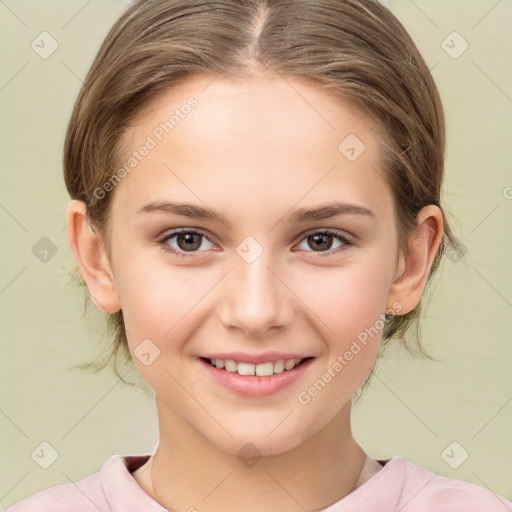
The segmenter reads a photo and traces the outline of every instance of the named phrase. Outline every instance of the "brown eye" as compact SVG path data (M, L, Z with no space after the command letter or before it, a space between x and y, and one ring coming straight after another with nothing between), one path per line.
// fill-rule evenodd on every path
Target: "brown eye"
M334 254L345 249L352 244L347 238L340 233L328 230L321 231L318 231L307 234L303 240L307 241L307 247L313 251L308 251L304 247L301 248L307 252L317 252L321 253L326 252L326 256ZM337 241L339 245L333 248L333 243L336 243Z
M180 255L184 257L189 256L196 256L195 252L204 252L204 250L197 251L203 246L204 240L213 245L211 241L203 233L196 231L183 229L181 230L173 231L167 235L161 240L159 242L164 250ZM168 243L174 239L174 244Z
M202 243L201 239L201 235L194 233L181 233L176 236L176 242L179 248L186 251L191 250L198 250Z
M310 235L306 238L312 242L308 243L309 247L313 249L326 250L330 249L333 241L333 236L329 234L323 233L318 234Z

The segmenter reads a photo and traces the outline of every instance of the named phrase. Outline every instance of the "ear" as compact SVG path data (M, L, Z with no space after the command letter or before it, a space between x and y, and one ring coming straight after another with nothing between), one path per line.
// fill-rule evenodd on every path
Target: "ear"
M421 299L433 261L442 239L443 233L443 216L441 211L436 205L427 205L418 214L416 228L410 236L408 247L405 252L401 251L394 280L390 288L387 303L388 309L392 309L397 303L401 305L400 316L414 309Z
M92 300L96 307L109 313L113 313L121 309L121 305L109 263L100 237L94 233L87 221L86 213L88 209L83 201L71 200L68 205L66 214L67 226L67 233L70 247L79 266L82 276L86 283Z

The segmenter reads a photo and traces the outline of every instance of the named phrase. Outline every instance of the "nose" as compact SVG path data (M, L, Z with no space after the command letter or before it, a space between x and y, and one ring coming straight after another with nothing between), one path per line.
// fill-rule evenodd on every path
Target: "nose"
M285 284L283 278L267 256L265 250L256 260L249 263L242 258L235 254L234 267L226 278L225 289L218 309L221 321L227 329L240 329L244 334L255 337L262 337L268 330L287 325L291 320L293 312L290 297L291 292Z

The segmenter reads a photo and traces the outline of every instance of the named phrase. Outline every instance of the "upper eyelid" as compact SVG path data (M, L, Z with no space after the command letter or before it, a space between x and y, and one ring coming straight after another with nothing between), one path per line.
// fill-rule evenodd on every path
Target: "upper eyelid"
M355 236L346 231L332 228L313 228L300 235L304 238L313 234L320 233L324 233L326 232L331 233L346 239L351 242L354 237Z
M330 233L341 238L348 244L354 244L353 239L353 235L344 231L339 230L332 228L312 228L301 234L300 243L309 236L322 233ZM182 233L192 233L199 234L215 245L215 243L211 237L200 228L179 228L170 231L159 238L160 243L164 243ZM196 251L196 253L204 252L206 251Z
M159 237L160 241L167 240L171 239L180 234L185 233L190 233L199 234L209 240L210 242L215 243L210 236L201 229L197 228L179 228L170 231L164 234Z

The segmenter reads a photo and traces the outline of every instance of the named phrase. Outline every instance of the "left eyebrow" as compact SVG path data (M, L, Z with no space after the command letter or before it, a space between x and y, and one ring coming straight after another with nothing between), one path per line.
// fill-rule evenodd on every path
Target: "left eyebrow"
M321 206L309 208L300 208L284 217L289 223L311 221L328 219L340 215L360 215L370 217L375 219L377 218L374 212L360 205L345 203L334 202ZM222 212L198 205L160 201L153 201L136 211L142 213L158 212L179 215L197 219L204 219L223 223L231 228L231 224L227 218Z
M334 202L319 207L298 209L292 212L287 218L289 222L300 222L318 220L322 220L345 214L353 214L367 216L371 217L375 219L377 218L374 212L362 206L354 204Z

